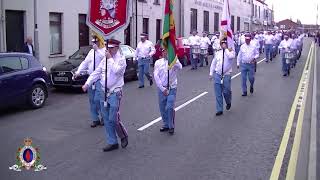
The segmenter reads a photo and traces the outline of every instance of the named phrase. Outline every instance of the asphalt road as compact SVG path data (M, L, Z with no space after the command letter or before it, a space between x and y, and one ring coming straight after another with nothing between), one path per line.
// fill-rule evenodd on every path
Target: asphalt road
M105 144L105 131L103 127L93 129L89 127L90 120L87 95L72 91L52 91L45 107L37 110L12 109L0 113L0 135L1 139L0 158L0 178L4 180L14 180L18 179L31 180L37 179L46 180L89 180L106 179L145 180L179 179L188 180L202 179L219 180L259 180L269 179L287 121L290 110L310 47L310 41L306 40L301 58L296 67L291 73L290 77L282 77L279 55L272 63L260 62L256 75L255 92L247 97L241 97L241 86L240 75L232 80L232 90L233 94L231 111L225 111L223 116L215 117L215 100L213 88L213 82L208 80L209 67L200 68L196 71L191 71L189 66L180 71L176 107L204 92L208 93L176 112L176 127L174 136L159 132L161 121L141 131L137 129L159 117L157 92L155 86L138 89L138 82L130 82L125 85L121 108L121 117L128 131L129 137L129 143L128 148L106 153L101 151ZM19 172L10 171L8 167L16 163L15 159L17 148L22 145L25 137L32 137L34 146L39 147L41 155L41 163L47 166L48 170L40 172L25 171ZM235 67L233 75L238 73Z

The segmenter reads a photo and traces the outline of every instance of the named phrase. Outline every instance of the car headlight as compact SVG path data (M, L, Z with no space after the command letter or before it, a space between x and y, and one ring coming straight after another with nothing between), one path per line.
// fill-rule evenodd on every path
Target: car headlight
M45 68L43 65L42 70L45 72L47 72L46 66Z

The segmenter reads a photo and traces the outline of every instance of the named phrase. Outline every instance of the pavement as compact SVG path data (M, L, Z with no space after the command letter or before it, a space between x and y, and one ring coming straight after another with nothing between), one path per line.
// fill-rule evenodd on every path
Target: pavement
M32 180L36 179L47 180L96 180L100 179L149 180L176 179L191 180L260 180L269 179L287 123L288 118L310 47L311 41L306 40L300 61L289 77L282 77L281 66L279 56L272 62L261 61L257 69L255 87L255 92L247 97L241 97L241 83L240 76L236 76L232 80L232 107L230 111L224 111L224 115L220 117L215 117L215 98L213 88L213 82L209 80L209 67L200 68L196 71L190 70L190 66L183 68L179 75L176 108L201 94L202 96L185 105L176 112L176 124L175 135L170 136L166 133L160 133L161 122L157 122L139 132L138 129L160 117L156 87L147 86L143 89L137 89L138 81L126 83L121 104L121 118L128 131L129 137L129 143L128 148L110 152L102 152L102 148L106 145L105 132L104 127L93 128L89 127L90 120L87 95L71 90L58 91L51 90L48 101L44 107L38 110L10 109L0 113L0 135L1 139L0 158L0 177L4 180ZM41 157L41 163L47 166L47 170L40 172L25 171L17 172L8 169L15 163L17 148L23 145L23 139L31 136L34 145L40 149ZM285 171L281 171L280 179L285 179ZM236 75L238 72L234 63L233 74ZM284 158L284 168L288 163L288 158ZM318 90L318 100L320 95Z

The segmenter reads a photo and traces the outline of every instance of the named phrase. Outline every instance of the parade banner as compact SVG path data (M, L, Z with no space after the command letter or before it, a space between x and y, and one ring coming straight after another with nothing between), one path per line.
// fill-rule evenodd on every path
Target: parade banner
M132 3L131 5L131 0L89 0L89 10L87 20L87 25L95 32L99 34L105 38L111 38L112 35L117 32L125 29L128 25L130 21L129 20L131 16L132 12L131 9Z
M231 17L230 13L229 0L225 0L222 14L221 24L220 39L227 38L227 40L228 48L233 50L235 49L234 45L233 34L231 27Z
M163 33L162 42L165 49L167 49L168 54L168 58L169 70L176 62L177 58L176 51L177 53L176 46L176 35L174 18L173 13L173 0L166 0L165 9L165 15L163 27Z

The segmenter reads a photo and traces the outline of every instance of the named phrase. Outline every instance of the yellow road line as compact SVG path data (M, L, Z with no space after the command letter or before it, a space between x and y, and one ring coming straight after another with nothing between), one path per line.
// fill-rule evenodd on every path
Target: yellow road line
M296 168L297 164L299 151L300 147L302 130L306 102L308 91L310 77L310 73L312 69L311 66L312 66L313 58L312 58L314 53L312 52L311 56L310 56L308 72L307 72L303 75L306 79L304 92L300 92L303 97L303 98L300 111L299 112L296 129L295 135L291 152L289 163L287 171L286 180L294 180L296 172ZM314 52L314 47L313 50Z
M296 110L299 97L299 91L301 90L303 79L303 75L306 70L307 66L309 62L311 52L313 45L312 47L313 43L310 48L305 66L303 71L302 76L299 83L295 98L294 99L290 112L287 122L287 124L281 142L272 171L270 178L270 180L278 180L285 153L287 148L287 145L289 140L290 134L292 127L293 122L295 113Z

